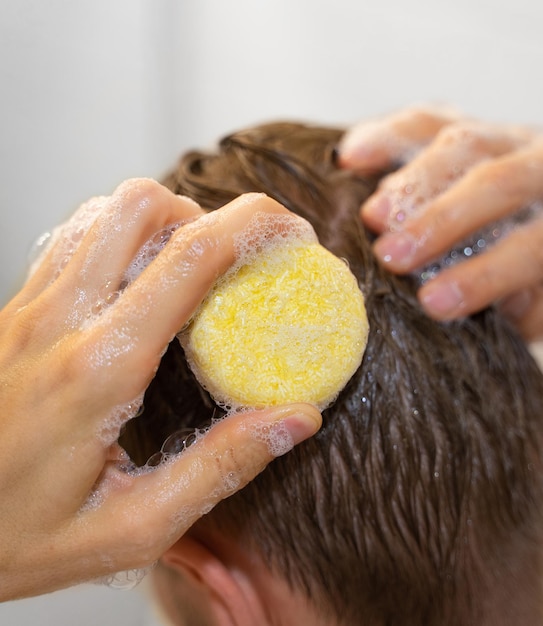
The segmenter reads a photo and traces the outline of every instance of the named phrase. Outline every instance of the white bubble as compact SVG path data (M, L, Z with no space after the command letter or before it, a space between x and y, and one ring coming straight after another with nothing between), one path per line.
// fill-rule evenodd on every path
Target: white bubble
M181 453L197 441L196 440L202 436L201 431L197 430L197 429L183 428L170 435L165 441L161 449L162 453L168 455L173 455Z
M145 577L149 573L156 567L156 563L144 568L132 569L115 573L103 577L95 581L96 584L101 584L117 590L130 590L136 587Z
M56 227L52 232L41 237L34 247L34 252L38 256L32 261L29 271L29 276L33 275L50 252L52 253L52 265L57 268L53 278L58 277L78 248L86 234L90 229L107 204L107 197L100 196L91 199L85 203L64 223Z
M265 444L268 448L270 455L274 457L278 457L283 455L293 449L294 443L292 436L282 421L272 424L265 422L259 423L250 423L250 432L254 439Z
M542 216L543 212L543 203L536 202L497 222L492 223L482 230L476 233L467 240L461 242L455 247L429 265L415 272L421 284L436 277L442 270L452 267L481 253L495 245L513 232Z
M234 272L242 266L250 263L252 259L262 252L262 248L271 249L284 245L285 241L299 241L301 245L318 241L313 228L307 221L293 214L271 214L257 211L252 217L244 229L234 236L234 244L237 260L228 274Z
M28 266L31 268L37 260L41 257L45 250L49 247L51 240L52 236L52 232L45 232L38 237L31 247L30 251L28 255Z
M156 233L147 241L143 245L136 254L125 272L124 279L127 283L132 283L158 255L169 241L172 235L179 227L180 222L167 226Z
M101 442L108 446L113 444L118 440L122 426L137 415L143 403L144 392L137 396L138 397L128 403L116 406L110 412L107 418L103 420L99 428L98 435Z
M232 471L228 473L224 476L224 481L225 493L235 492L239 487L241 483L240 477L238 473Z

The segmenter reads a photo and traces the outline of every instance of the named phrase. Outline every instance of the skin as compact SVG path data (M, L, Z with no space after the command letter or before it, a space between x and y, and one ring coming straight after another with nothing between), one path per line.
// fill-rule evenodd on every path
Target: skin
M452 110L436 108L410 108L376 121L358 124L347 132L339 148L339 162L342 167L364 174L371 174L401 167L383 178L376 192L361 208L363 222L379 235L375 244L375 253L380 262L393 272L403 274L411 272L437 258L485 226L543 199L543 135L534 129L516 126L488 124L467 118ZM429 315L438 320L450 320L473 313L492 303L499 303L527 340L540 339L543 335L543 218L538 217L504 237L488 250L442 272L419 289L419 300Z
M3 409L0 416L3 450L0 460L0 537L0 601L40 594L126 569L141 568L153 563L207 510L253 478L273 458L266 444L252 435L251 423L288 431L294 444L312 435L320 427L320 416L314 407L299 404L230 416L213 427L193 447L151 472L138 475L122 472L118 465L127 461L116 441L121 424L132 417L169 341L190 317L217 277L234 262L233 236L247 224L255 212L286 213L286 209L265 196L253 194L242 197L207 217L195 203L175 195L151 180L132 180L121 185L111 197L100 199L93 224L78 235L78 247L59 264L57 252L63 241L57 242L16 297L0 313L0 396ZM181 223L159 255L119 296L118 289L125 269L142 244L164 226ZM87 317L98 292L103 299L102 314Z
M272 570L250 546L250 541L233 541L229 534L207 528L205 517L200 521L175 545L162 557L152 575L156 599L168 624L179 626L252 626L256 624L264 626L332 626L337 621L318 607L318 598L309 598Z

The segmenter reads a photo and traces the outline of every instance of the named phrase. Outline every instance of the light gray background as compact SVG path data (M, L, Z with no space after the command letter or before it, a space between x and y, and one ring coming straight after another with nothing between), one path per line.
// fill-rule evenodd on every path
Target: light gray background
M420 101L450 102L471 114L493 120L541 124L543 96L542 3L537 0L374 0L178 0L0 0L0 225L0 303L5 303L22 282L28 251L36 237L63 219L90 195L109 193L123 178L137 176L160 177L184 148L207 146L225 132L263 120L289 118L344 124ZM115 592L90 586L66 591L42 598L0 605L0 625L80 626L125 624L146 626L157 623L146 609L141 592Z

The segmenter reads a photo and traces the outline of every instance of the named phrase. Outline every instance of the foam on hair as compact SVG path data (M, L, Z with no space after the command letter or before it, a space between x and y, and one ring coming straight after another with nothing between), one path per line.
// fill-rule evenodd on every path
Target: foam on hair
M258 408L300 401L312 403L322 410L332 402L360 365L367 340L368 326L363 296L356 280L346 264L319 244L310 225L298 217L257 214L236 242L238 261L216 284L194 316L190 325L180 336L189 363L197 378L219 404L229 408L251 407Z

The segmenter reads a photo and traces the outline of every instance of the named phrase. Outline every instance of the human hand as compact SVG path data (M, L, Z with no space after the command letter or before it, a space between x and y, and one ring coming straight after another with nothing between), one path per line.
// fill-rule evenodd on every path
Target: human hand
M302 404L233 415L216 424L191 447L150 471L126 472L127 457L116 441L122 424L135 415L166 346L192 314L213 283L235 261L234 236L245 227L255 213L286 214L285 208L263 195L249 194L208 215L190 200L175 195L151 180L133 180L122 184L112 196L92 200L65 226L19 294L0 313L0 434L3 450L0 460L0 537L0 600L35 595L124 570L146 567L158 559L194 522L220 500L244 486L275 456L316 432L321 417L314 407ZM138 251L154 234L158 243L145 260ZM140 269L130 262L137 257Z
M451 110L435 108L412 108L375 122L359 124L346 133L339 150L339 165L361 173L371 174L401 167L383 178L376 192L362 207L362 217L366 224L380 235L375 244L376 257L391 271L402 274L425 268L453 248L459 247L419 290L419 298L427 313L436 319L447 320L470 314L494 302L498 303L528 340L543 336L543 221L540 210L543 197L543 135L527 127L487 124L466 118ZM464 262L453 263L454 255Z

